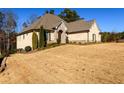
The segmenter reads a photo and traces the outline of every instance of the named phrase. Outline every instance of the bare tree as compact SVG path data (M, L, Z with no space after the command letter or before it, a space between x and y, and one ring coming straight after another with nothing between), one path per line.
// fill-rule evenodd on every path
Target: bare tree
M18 19L16 14L15 14L11 11L7 11L3 14L5 14L5 22L4 29L6 33L7 45L7 56L9 54L10 46L10 33L15 32L15 30L17 26L17 19Z
M31 24L37 20L38 18L38 16L36 14L32 14L29 18L29 20L30 24Z
M31 14L33 15L30 15L29 19L26 20L28 21L25 21L22 25L22 27L23 29L27 27L37 20L37 19L40 17L35 14Z
M0 31L2 31L2 26L3 28L4 22L3 23L5 16L0 10Z

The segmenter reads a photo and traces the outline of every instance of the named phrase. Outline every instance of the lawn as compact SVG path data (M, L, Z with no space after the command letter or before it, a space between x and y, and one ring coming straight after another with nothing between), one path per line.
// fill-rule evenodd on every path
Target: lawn
M124 43L104 43L106 44L82 45L64 45L53 48L48 49L39 51L37 52L26 54L14 54L10 56L7 60L7 66L6 70L2 73L0 75L0 83L37 83L48 84L54 83L54 84L58 83L58 84L62 83L67 84L77 83L81 84L88 83L112 83L110 84L117 83L124 83Z

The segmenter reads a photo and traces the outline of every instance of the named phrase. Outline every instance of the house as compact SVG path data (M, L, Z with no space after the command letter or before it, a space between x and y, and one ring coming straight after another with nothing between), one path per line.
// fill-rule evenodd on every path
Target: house
M61 43L66 43L67 41L72 42L82 42L80 43L89 42L101 42L101 38L100 31L97 25L95 20L87 21L82 20L78 20L73 22L68 23L59 17L55 15L51 14L45 14L45 15L37 19L38 20L29 26L25 28L24 29L22 32L18 33L17 37L16 41L17 39L17 49L22 48L24 49L26 46L31 46L32 48L32 33L35 31L37 34L39 39L39 35L38 33L41 27L42 25L43 27L43 28L47 30L47 43L56 43L58 39L60 42Z

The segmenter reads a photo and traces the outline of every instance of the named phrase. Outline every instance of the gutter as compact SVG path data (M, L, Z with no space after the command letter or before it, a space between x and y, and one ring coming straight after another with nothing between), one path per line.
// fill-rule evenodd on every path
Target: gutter
M78 31L70 32L66 32L69 34L80 33L90 32L88 31L90 30L80 30L82 31Z

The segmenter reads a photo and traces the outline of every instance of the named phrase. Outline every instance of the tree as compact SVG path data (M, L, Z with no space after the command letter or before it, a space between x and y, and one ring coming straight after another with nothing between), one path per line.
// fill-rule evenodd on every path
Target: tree
M41 18L35 14L33 14L29 17L30 18L26 20L22 25L23 29L27 27L37 20L37 19Z
M4 33L4 42L3 40L4 46L4 53L5 51L8 56L11 48L12 49L15 48L16 42L15 44L16 37L15 30L17 26L17 18L16 14L15 14L11 11L4 11L0 12L0 31L3 31Z
M46 31L43 27L43 25L40 29L39 34L39 48L43 47L41 48L46 47L47 43L46 35Z
M102 42L111 42L116 41L117 43L119 39L124 39L124 32L102 32L101 36Z
M102 42L110 42L110 34L112 33L108 32L102 32L101 37Z
M46 12L45 10L45 14L48 14L49 13L48 9Z
M3 20L4 21L5 16L1 11L0 13L0 31L2 31L2 28L4 24Z
M10 50L9 52L10 48L10 33L15 32L15 30L17 26L17 15L10 11L8 11L4 12L4 14L5 16L3 29L6 33L7 37L6 36L7 40L7 55L9 55Z
M27 21L26 23L25 21L22 25L22 30L24 31L25 28L28 27Z
M6 19L6 25L5 26L8 31L11 32L15 31L15 29L17 26L17 15L10 11L9 11L5 13Z
M25 21L22 25L24 29L25 28L29 26L28 25Z
M50 14L54 14L54 10L50 10L49 14L50 12Z
M44 47L48 46L47 45L47 35L46 37L47 33L47 30L44 29Z
M70 22L75 21L81 19L80 17L75 10L72 10L65 8L58 16L62 18L64 20L68 22ZM82 19L83 19L83 18L82 17Z
M15 53L16 51L16 40L17 32L13 31L15 32L12 32L9 34L10 38L10 53Z
M46 10L45 13L46 14L54 14L54 10L49 10L51 11Z
M29 18L29 23L31 24L37 20L38 18L39 17L35 14L32 14Z
M33 50L37 49L38 47L38 37L36 33L37 32L33 32L32 37L32 46Z
M42 46L43 48L45 43L44 40L44 30L43 26L42 26L39 32L39 45L40 49Z
M120 33L119 32L119 37L122 39L124 39L124 31Z
M0 11L0 30L1 36L4 36L3 25L4 27L4 20L5 16L2 11L1 13ZM4 49L5 45L3 38L0 40L1 41L0 44L0 55L4 50L5 52L5 47Z

